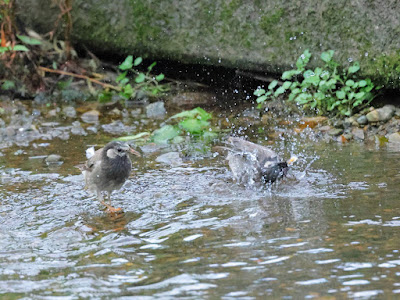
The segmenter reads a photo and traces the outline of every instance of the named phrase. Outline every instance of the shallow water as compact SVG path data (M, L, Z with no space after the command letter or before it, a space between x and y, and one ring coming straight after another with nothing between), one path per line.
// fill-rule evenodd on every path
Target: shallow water
M47 147L22 148L25 153L14 155L19 148L6 149L0 159L4 166L0 170L0 295L2 299L127 299L135 295L137 299L262 299L266 297L287 299L336 298L374 299L395 297L400 291L400 241L397 236L400 225L399 185L400 179L400 152L395 149L355 143L343 145L313 141L301 135L278 141L272 146L286 157L296 153L300 158L288 178L270 190L246 189L232 181L224 159L219 156L188 161L176 168L153 162L155 157L147 156L134 163L135 174L118 193L113 194L113 205L124 209L122 216L105 213L97 200L83 190L83 178L73 166L83 160L85 147L94 143L94 137L73 137L68 141L52 140ZM65 164L50 169L38 156L50 153L61 153Z

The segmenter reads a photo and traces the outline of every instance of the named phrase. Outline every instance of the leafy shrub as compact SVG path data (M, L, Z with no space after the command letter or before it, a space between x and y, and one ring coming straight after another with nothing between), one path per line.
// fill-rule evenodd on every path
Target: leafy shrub
M355 61L348 68L344 68L340 72L338 63L332 59L335 51L331 50L321 53L321 59L324 63L323 67L317 67L313 70L306 67L311 57L309 50L305 50L303 54L299 57L296 63L296 69L285 71L280 78L284 81L280 86L277 80L272 81L268 86L267 91L259 87L254 93L258 98L256 100L260 108L266 100L275 98L287 92L289 101L294 101L306 108L316 109L319 114L338 114L348 116L352 114L355 110L358 111L369 104L375 96L374 92L380 88L375 86L369 78L363 79L358 79L356 75L360 68L359 62Z
M154 131L151 137L151 140L156 143L161 144L166 143L171 141L176 142L182 141L182 136L188 135L195 138L199 138L203 139L207 141L211 140L217 137L217 135L214 130L213 130L209 121L213 116L202 108L198 107L191 110L181 112L170 117L166 122L169 123Z
M138 90L141 90L145 92L155 96L160 94L169 90L169 85L159 83L166 77L161 73L155 76L151 75L150 73L156 65L156 61L147 67L147 72L142 72L136 69L143 61L142 57L138 57L134 60L132 55L130 55L119 65L119 69L122 71L116 79L116 81L118 84L119 90L118 94L122 97L126 99L133 98ZM100 102L106 102L110 100L112 96L112 92L107 91L103 91L98 98ZM131 74L133 74L133 78L129 79Z

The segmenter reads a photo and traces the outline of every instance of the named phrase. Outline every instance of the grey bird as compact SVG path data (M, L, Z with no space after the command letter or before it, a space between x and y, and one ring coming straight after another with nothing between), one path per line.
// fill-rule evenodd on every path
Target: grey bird
M226 158L233 175L237 182L246 185L253 185L259 183L270 184L286 176L289 169L289 165L298 159L294 156L288 161L281 159L274 151L267 147L250 142L238 137L229 137L227 142L228 154Z
M118 212L122 210L121 208L115 208L111 206L111 193L115 190L120 189L130 175L132 164L131 160L128 155L128 152L139 157L141 156L140 153L131 148L127 143L116 141L112 141L103 148L97 150L92 157L91 156L85 164L77 166L82 172L86 185L85 187L96 194L99 201L107 207L108 211L113 212ZM106 192L107 193L110 204L105 204L102 192Z

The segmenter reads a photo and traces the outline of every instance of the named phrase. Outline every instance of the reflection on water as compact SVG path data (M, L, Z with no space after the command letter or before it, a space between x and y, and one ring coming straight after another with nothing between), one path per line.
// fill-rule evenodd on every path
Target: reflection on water
M292 140L290 150L287 146L288 141L277 142L275 147L288 157L292 152L301 157L290 176L271 190L257 190L245 189L232 182L224 160L220 157L189 162L179 167L171 168L160 164L151 166L142 160L135 165L135 175L113 199L113 204L126 210L123 215L110 215L104 212L101 205L83 189L82 177L72 166L84 159L80 141L71 140L68 159L57 169L51 170L40 162L34 162L26 157L40 154L27 150L26 155L19 156L20 163L25 160L27 164L19 166L10 153L6 155L5 167L1 169L0 242L0 295L5 298L42 299L52 296L61 296L65 299L100 298L127 299L138 294L145 299L173 299L177 297L188 299L253 299L267 297L291 299L328 297L341 298L394 298L400 291L400 244L398 233L400 224L399 187L400 153L370 148L360 144L344 145L327 144Z

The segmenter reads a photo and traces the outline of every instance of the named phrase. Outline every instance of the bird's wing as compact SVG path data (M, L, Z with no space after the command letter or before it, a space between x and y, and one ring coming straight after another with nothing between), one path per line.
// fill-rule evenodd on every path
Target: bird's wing
M96 166L97 165L101 163L101 157L103 152L103 148L96 150L93 156L88 160L87 161L84 166L84 170L89 171L89 172L93 171Z
M274 151L267 147L253 143L237 137L231 137L228 139L228 143L232 144L233 149L237 151L241 151L245 153L251 153L255 154L260 162L266 160L274 159L278 156L277 155Z

